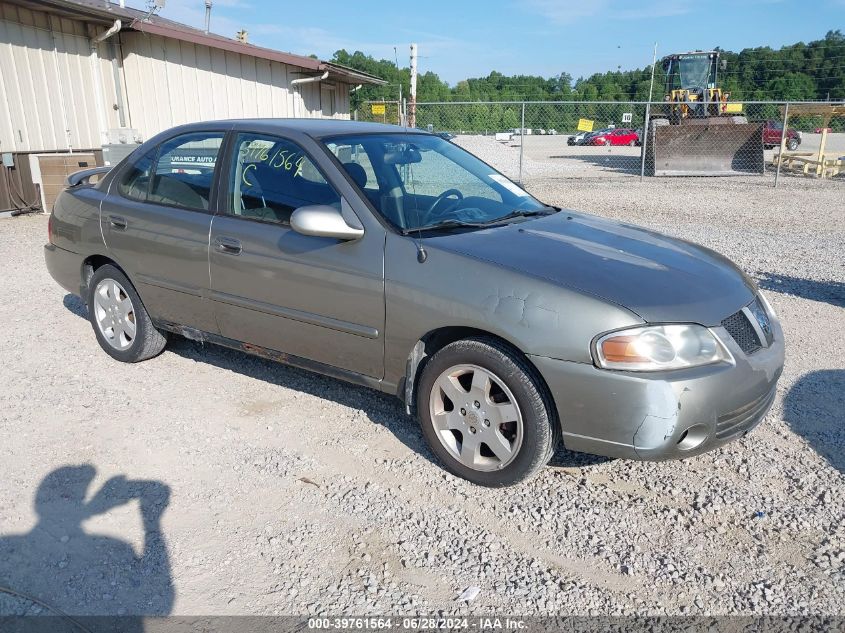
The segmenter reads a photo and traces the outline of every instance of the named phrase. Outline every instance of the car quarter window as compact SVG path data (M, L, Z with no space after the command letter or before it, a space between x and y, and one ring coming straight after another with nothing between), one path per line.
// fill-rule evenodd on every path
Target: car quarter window
M243 132L236 137L230 174L230 192L228 213L242 218L288 225L293 210L302 206L319 204L340 207L341 198L300 146L287 139Z

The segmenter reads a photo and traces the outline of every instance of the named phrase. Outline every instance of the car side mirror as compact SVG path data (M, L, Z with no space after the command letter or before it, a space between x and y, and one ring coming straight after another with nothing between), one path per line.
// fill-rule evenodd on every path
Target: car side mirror
M298 208L291 213L290 223L293 230L304 235L333 238L346 241L361 239L364 234L364 229L350 226L344 218L340 210L328 205L309 205Z

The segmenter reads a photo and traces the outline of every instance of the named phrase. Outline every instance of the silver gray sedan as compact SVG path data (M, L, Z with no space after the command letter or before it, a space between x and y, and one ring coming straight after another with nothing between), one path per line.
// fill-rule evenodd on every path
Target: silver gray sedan
M481 160L436 135L384 125L332 120L239 120L187 125L159 134L110 171L95 169L71 175L52 212L45 254L48 269L59 285L85 299L96 338L105 352L123 363L149 359L164 350L169 334L220 344L397 395L417 417L433 453L448 471L484 486L504 486L534 475L548 462L560 440L570 450L631 459L683 458L709 450L748 433L769 411L784 361L783 333L771 308L754 283L727 259L705 248L644 229L546 205Z

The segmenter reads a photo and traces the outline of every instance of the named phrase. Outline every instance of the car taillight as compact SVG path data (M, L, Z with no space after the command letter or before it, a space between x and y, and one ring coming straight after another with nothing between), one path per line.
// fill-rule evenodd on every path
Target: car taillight
M47 224L48 232L48 242L53 245L52 234L52 215L51 213L48 217L48 226Z

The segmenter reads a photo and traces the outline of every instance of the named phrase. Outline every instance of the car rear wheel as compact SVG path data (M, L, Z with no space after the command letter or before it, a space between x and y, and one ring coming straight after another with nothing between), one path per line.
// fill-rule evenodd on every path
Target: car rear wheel
M635 147L636 146L636 142L635 140L631 140L629 143L630 148L631 147Z
M798 147L799 143L798 143L797 139L791 138L789 140L788 138L786 145L788 150L791 151L795 151Z
M103 350L117 360L130 363L137 362L151 358L161 353L167 342L166 336L155 328L135 289L124 274L113 265L103 265L95 271L88 284L88 306L89 318L98 341Z
M536 372L521 358L495 339L479 338L457 341L441 349L424 365L417 392L417 409L424 435L432 451L449 472L479 485L497 487L515 484L536 474L550 459L558 442L559 432L550 400Z

